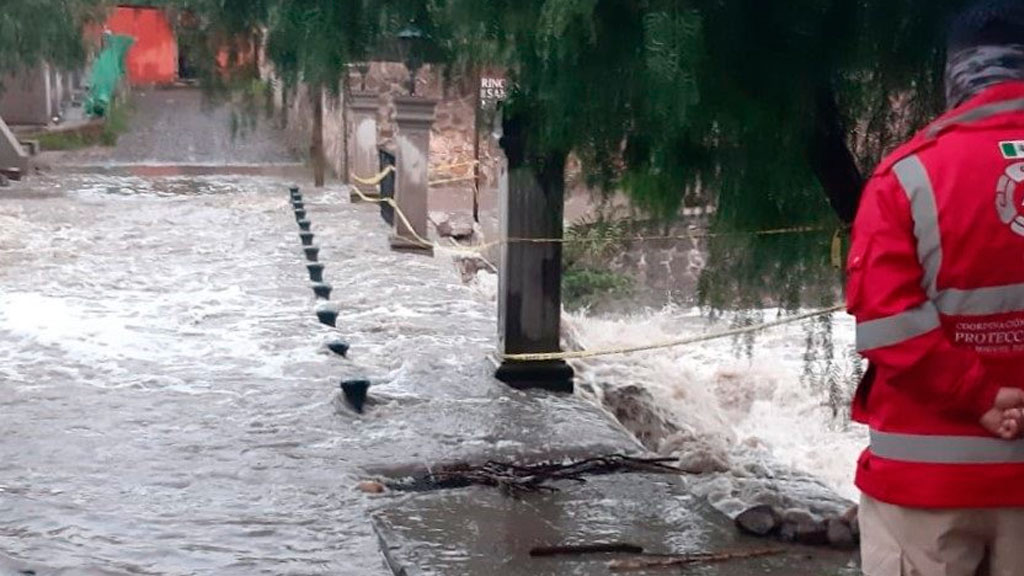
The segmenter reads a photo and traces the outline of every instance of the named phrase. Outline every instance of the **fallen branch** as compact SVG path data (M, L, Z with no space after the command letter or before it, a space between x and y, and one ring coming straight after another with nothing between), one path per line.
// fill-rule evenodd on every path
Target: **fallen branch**
M669 474L684 474L682 470L668 464L676 460L671 458L638 458L622 455L613 455L560 464L550 463L524 466L503 462L491 461L479 466L466 465L449 467L406 483L394 483L388 487L398 490L428 490L462 488L475 485L496 487L511 495L542 492L558 492L551 484L561 481L585 482L585 476L605 475L624 472L649 472Z
M645 548L633 544L619 543L598 543L600 544L580 545L573 545L546 547L537 547L530 550L530 557L544 557L574 555L605 554L642 554Z
M721 563L736 560L778 555L782 554L786 551L779 549L763 549L759 550L712 553L700 553L677 555L647 555L641 558L626 560L612 560L608 565L610 570L619 572L678 567L687 565Z

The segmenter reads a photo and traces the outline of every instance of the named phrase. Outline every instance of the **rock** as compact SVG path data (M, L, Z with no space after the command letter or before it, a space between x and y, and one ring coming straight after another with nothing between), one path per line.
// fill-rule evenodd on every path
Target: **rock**
M22 169L15 167L10 167L0 171L4 175L11 181L22 181Z
M629 384L622 386L606 385L603 391L603 404L624 427L630 432L649 450L658 451L666 439L682 431L672 422L672 418L660 409L661 404L657 401L651 391L641 385ZM663 450L660 454L669 454Z
M823 521L815 521L811 522L802 522L796 525L795 530L795 541L802 544L814 546L823 546L829 544L829 532L828 523Z
M357 487L361 492L369 494L379 494L383 493L387 490L384 485L378 482L370 481L366 481L358 483Z
M723 447L711 445L705 442L698 441L695 445L689 447L679 454L677 467L691 474L706 474L726 472L730 469L728 453Z
M850 525L840 518L831 518L827 524L827 535L829 544L834 547L844 549L851 549L857 546L857 540L854 536Z
M490 272L493 268L485 259L479 256L457 256L454 260L457 267L460 273L460 277L464 283L468 283L477 277L478 273L485 270Z
M854 506L847 510L847 511L841 518L849 527L854 538L858 541L860 536L859 529L859 506Z
M788 509L782 512L782 521L788 523L796 524L807 523L811 523L816 521L813 515L808 511L796 508Z
M6 175L2 174L0 174L0 187L9 187L10 185L9 179L8 179Z
M777 510L770 506L761 505L751 508L738 515L735 521L736 526L743 532L749 534L762 537L768 536L776 532L780 525L781 519Z
M471 215L461 214L448 214L445 219L438 223L436 227L438 235L442 237L449 237L458 240L463 240L471 238L474 233L474 225Z

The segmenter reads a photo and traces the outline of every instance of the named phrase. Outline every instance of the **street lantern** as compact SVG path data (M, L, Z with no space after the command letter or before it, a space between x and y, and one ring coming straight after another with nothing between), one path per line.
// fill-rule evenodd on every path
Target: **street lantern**
M424 60L423 55L423 51L425 47L425 35L423 31L413 25L410 25L398 32L397 36L400 55L408 70L410 75L409 84L409 95L415 95L416 80L419 69L423 66Z

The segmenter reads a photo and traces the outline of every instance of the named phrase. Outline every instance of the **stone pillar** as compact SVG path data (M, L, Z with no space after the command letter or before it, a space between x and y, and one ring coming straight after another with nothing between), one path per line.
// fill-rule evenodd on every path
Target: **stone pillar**
M391 238L391 246L393 250L433 253L433 246L425 246L417 237L426 239L428 235L427 227L428 217L428 193L429 189L428 174L430 136L433 123L436 101L415 97L401 96L395 98L396 112L396 167L397 173L395 193L395 200L399 211L409 220L412 230L405 224L397 212L394 223L394 233Z
M562 243L510 242L502 245L499 275L499 304L498 319L500 356L560 352ZM499 187L500 238L562 238L564 211L564 177L560 172L543 184L539 181L532 168L526 166L510 167L503 154L498 154L503 158L498 167ZM516 361L503 359L496 373L498 379L516 389L540 389L572 393L574 371L565 361ZM495 136L501 138L500 130Z
M378 141L377 134L378 128L379 98L377 94L362 92L353 92L348 99L348 138L347 163L349 173L363 179L370 179L379 172ZM379 193L377 187L362 185L353 179L349 178L351 185L357 187L364 195L375 196ZM357 201L361 200L358 195L352 193L352 200Z

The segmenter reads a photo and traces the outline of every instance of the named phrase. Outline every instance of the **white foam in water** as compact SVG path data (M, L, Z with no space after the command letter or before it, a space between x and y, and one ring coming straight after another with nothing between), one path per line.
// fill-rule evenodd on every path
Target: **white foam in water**
M589 359L578 366L584 380L598 386L635 384L648 389L672 421L687 430L688 443L697 438L705 450L727 449L733 471L754 465L765 449L776 463L815 475L841 496L854 501L858 494L852 482L857 456L866 444L866 429L847 421L848 403L844 398L838 419L828 405L827 393L801 381L804 365L805 335L803 323L771 329L758 335L749 359L731 338L685 346L628 355ZM696 310L667 309L628 317L602 318L576 314L569 321L582 346L590 350L662 342L730 328L726 323L709 324ZM853 343L854 324L845 314L834 315L834 336L837 366L848 371L853 366L847 355ZM764 320L773 320L775 311L763 313Z

